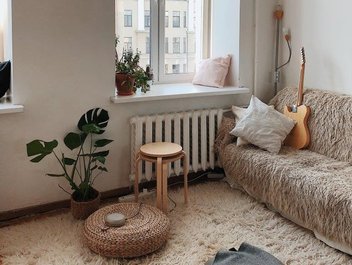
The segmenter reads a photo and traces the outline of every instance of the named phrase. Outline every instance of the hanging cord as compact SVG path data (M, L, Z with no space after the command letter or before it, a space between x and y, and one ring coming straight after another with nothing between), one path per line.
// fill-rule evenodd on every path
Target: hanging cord
M289 63L291 59L292 53L292 49L289 39L285 37L285 41L286 40L289 51L289 57L287 61L287 62L280 66L276 68L276 71L280 69Z

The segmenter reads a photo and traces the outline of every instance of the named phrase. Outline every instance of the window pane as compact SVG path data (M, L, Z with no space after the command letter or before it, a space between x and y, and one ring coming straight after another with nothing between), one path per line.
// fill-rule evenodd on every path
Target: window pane
M165 26L165 59L164 63L165 67L165 74L190 73L195 72L196 58L196 43L198 43L198 47L200 47L200 34L196 34L200 32L201 19L198 14L200 9L202 0L187 0L181 1L165 0L165 7L167 11L165 14L165 20L168 20L168 15L172 14L172 27ZM166 65L172 66L167 68Z
M144 15L144 21L145 27L150 27L150 10L145 10Z
M127 27L132 27L132 10L125 10L124 13L124 26Z
M165 54L169 53L169 44L168 37L166 37L165 40Z
M180 11L173 11L173 27L178 28L180 27Z
M168 11L165 11L165 27L169 27L169 18Z
M119 42L116 49L117 51L118 59L120 59L124 49L140 52L140 66L145 69L147 65L150 65L150 25L151 20L150 15L150 1L144 0L115 0L115 14L116 18L115 33ZM138 12L138 10L143 10L143 12Z
M125 50L132 50L132 37L124 37L124 45L123 45Z

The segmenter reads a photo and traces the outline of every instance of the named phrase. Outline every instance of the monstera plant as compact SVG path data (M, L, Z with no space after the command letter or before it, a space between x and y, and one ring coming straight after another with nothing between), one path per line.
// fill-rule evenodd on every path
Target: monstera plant
M106 110L99 108L95 108L86 112L80 119L77 124L78 132L70 132L64 137L63 141L66 147L73 152L69 155L55 149L58 147L58 140L53 140L48 142L41 140L34 140L27 144L27 153L28 157L33 157L30 161L36 163L40 162L44 158L49 155L54 156L61 168L61 172L57 174L48 173L47 176L58 178L65 178L68 182L73 192L71 195L71 209L74 216L79 219L88 217L89 214L98 209L100 201L100 193L92 187L96 178L102 173L108 171L104 164L109 153L104 147L114 140L99 138L108 124L109 116ZM91 201L93 205L86 204Z

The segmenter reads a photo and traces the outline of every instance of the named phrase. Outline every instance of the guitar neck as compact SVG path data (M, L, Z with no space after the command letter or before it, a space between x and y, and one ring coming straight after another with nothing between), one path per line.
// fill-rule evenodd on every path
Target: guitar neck
M305 68L305 64L303 64L301 65L300 78L298 90L298 94L297 105L298 106L302 105L303 99L303 94L304 80Z

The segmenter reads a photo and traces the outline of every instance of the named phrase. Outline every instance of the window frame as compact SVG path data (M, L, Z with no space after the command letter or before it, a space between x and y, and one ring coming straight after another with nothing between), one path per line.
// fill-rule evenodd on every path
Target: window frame
M179 11L173 11L172 16L172 24L173 28L181 28L181 12ZM175 22L175 18L178 18L177 22L176 20ZM177 14L179 15L174 15ZM176 22L178 23L175 23Z
M151 23L150 10L145 10L144 13L144 27L146 28L150 28Z
M181 37L173 37L172 48L173 54L181 54Z
M133 11L130 9L125 9L124 12L124 27L133 27ZM126 14L127 12L128 10L130 13L131 14ZM129 23L130 21L130 25Z

